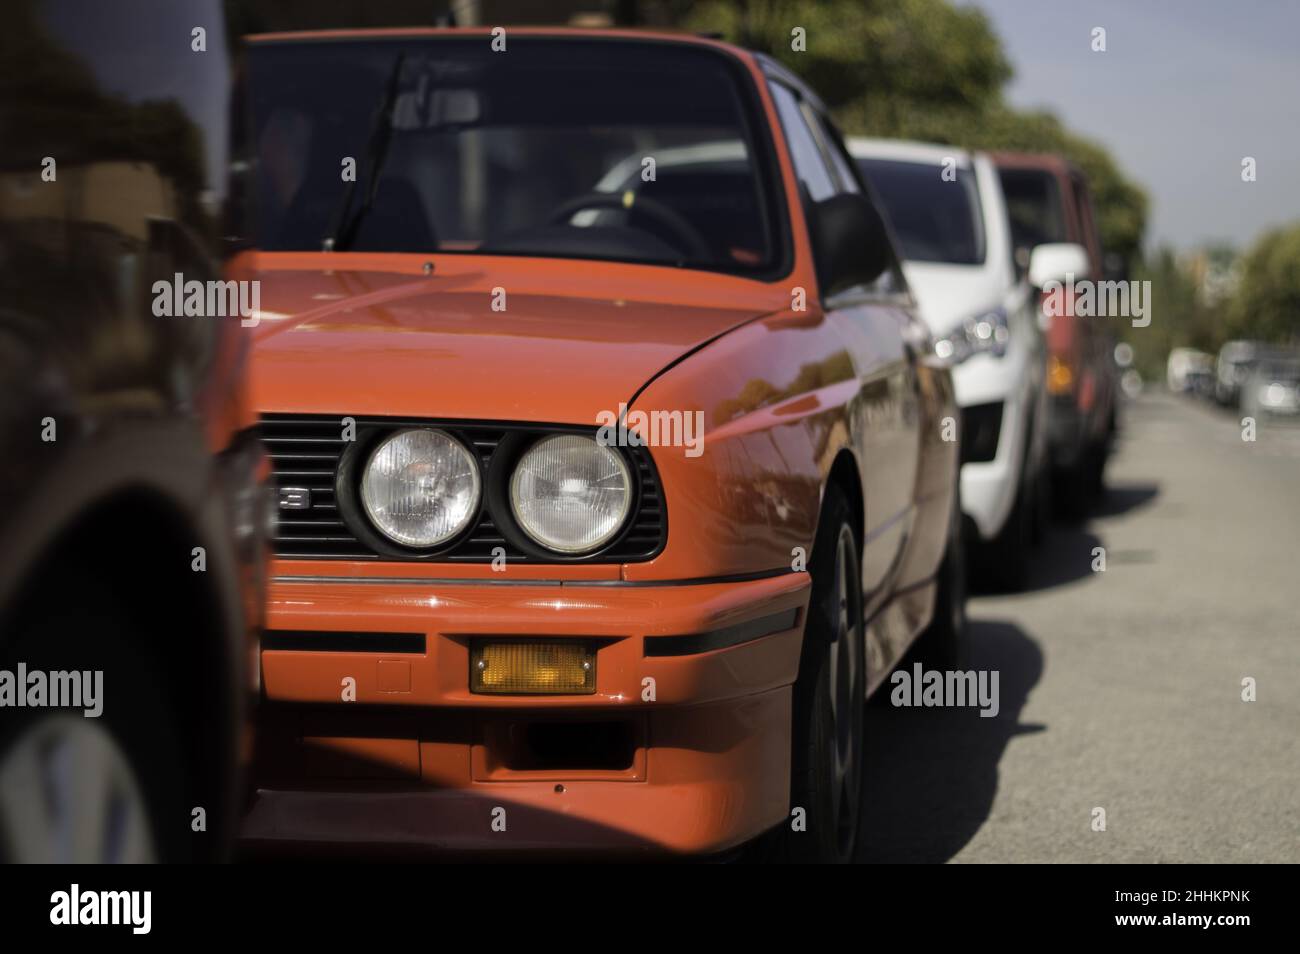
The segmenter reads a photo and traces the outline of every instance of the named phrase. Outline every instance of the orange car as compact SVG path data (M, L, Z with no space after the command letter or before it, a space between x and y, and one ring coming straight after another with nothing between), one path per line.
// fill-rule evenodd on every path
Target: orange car
M786 856L843 859L852 853L861 805L863 703L921 631L951 640L965 618L954 480L958 461L951 382L915 315L885 227L815 94L772 60L708 39L621 31L418 29L251 37L242 83L250 126L242 136L251 214L243 263L263 280L253 385L279 490L279 529L262 659L265 701L259 787L244 833L251 842L405 844L445 850L717 852L757 840Z

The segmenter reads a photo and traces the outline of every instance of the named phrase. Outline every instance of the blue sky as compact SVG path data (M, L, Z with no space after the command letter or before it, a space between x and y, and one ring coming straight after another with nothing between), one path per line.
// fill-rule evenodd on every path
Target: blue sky
M1006 94L1014 107L1049 107L1074 130L1106 145L1125 171L1146 188L1152 200L1145 243L1188 248L1219 239L1247 246L1263 229L1300 220L1300 1L1284 0L960 0L986 11L1016 72ZM1241 159L1249 155L1257 160L1257 182L1241 182ZM1107 52L1091 51L1093 27L1106 28Z

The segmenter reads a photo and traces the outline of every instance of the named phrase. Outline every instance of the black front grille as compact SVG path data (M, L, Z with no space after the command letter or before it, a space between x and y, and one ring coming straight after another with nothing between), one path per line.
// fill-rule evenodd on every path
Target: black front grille
M484 503L474 527L447 548L430 552L408 551L394 545L366 543L352 528L361 518L356 501L340 500L339 466L350 443L344 440L342 416L310 415L264 415L261 420L260 435L270 457L277 491L300 487L310 493L310 506L305 509L280 509L274 549L277 556L288 559L309 559L489 563L502 552L507 562L555 563L634 562L649 560L662 550L666 537L666 511L655 468L645 448L623 448L636 475L636 490L631 516L624 531L606 548L584 557L569 558L543 553L522 539L520 531L498 527L487 482L503 470L491 466L499 447L509 439L537 438L556 433L594 433L596 429L384 418L354 417L358 452L349 456L347 467L360 468L368 455L363 451L394 431L405 427L437 427L455 436L478 455L485 482ZM344 492L359 481L359 472L352 482L343 481ZM510 520L508 513L498 519Z
M984 404L968 406L962 409L961 459L962 463L971 462L989 462L995 459L1000 433L1003 410L1003 402L993 402Z

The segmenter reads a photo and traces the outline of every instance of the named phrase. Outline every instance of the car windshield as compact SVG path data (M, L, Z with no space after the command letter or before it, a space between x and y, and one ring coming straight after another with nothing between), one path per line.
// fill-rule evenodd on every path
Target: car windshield
M748 273L772 269L783 246L775 227L777 194L767 150L755 136L754 103L738 64L717 51L683 44L506 37L507 49L497 53L486 35L475 38L259 41L250 47L247 88L252 126L245 152L253 162L253 242L264 250L479 253L632 261Z
M1261 367L1260 372L1262 377L1274 382L1289 384L1300 383L1300 363L1289 361L1265 362Z
M1032 248L1040 244L1068 242L1068 237L1059 183L1056 177L1048 171L1029 169L1001 169L1000 177L1008 211L1014 246L1018 248Z
M985 256L983 227L973 173L969 169L957 168L955 181L942 178L943 167L929 163L875 159L858 159L859 168L880 198L907 260L956 264L981 264Z

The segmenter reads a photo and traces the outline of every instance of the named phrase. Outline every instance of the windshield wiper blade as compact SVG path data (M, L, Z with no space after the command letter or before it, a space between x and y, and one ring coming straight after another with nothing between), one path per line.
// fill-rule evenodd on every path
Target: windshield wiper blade
M379 173L386 156L392 132L392 110L397 95L400 75L407 54L403 51L396 58L386 84L383 98L378 105L368 136L364 170L358 170L358 175L348 183L331 222L331 228L322 245L324 251L337 251L345 249L351 242L362 219L372 206L377 189ZM350 219L348 215L357 183L364 176L367 183L367 194L361 206Z

